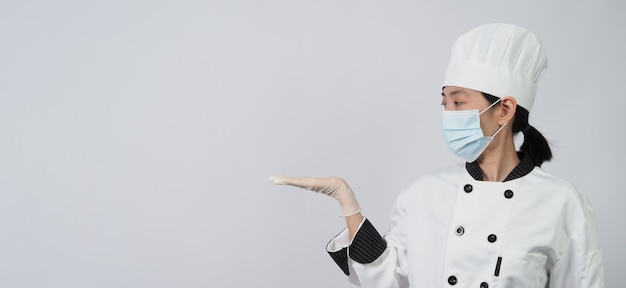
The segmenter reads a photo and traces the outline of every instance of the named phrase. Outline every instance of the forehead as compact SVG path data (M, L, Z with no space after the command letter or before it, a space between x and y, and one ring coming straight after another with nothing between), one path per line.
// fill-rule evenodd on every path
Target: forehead
M460 96L464 96L469 97L475 95L481 95L481 92L472 89L456 86L446 86L442 88L442 96L445 97Z

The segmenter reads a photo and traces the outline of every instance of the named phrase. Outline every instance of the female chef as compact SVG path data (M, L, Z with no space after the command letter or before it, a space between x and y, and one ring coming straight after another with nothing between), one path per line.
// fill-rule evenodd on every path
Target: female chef
M352 283L365 287L383 288L388 287L533 287L550 288L604 287L602 252L599 246L592 208L584 195L568 182L550 175L539 167L552 157L547 141L527 120L533 105L537 82L547 68L546 52L536 36L523 28L508 24L488 24L476 28L460 36L454 44L442 91L442 130L449 149L467 162L463 165L442 169L423 176L399 196L392 213L390 231L383 237L362 214L353 192L343 179L335 177L270 177L271 182L305 188L336 198L339 202L348 227L327 244L327 250ZM518 152L515 147L514 134L518 132L523 132L524 142Z

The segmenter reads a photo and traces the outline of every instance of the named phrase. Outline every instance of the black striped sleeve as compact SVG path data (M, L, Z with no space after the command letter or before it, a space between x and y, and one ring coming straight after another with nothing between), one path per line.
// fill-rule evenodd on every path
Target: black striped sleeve
M348 258L347 246L341 249L341 250L333 252L329 251L328 252L331 257L344 273L345 275L349 275Z
M365 221L356 234L349 248L349 257L359 263L366 264L374 261L383 253L386 248L386 242L370 222L366 219Z
M357 232L349 247L344 247L337 251L327 251L331 257L342 270L345 275L349 275L348 256L356 262L364 264L370 263L376 260L386 249L386 242L369 221L366 218Z

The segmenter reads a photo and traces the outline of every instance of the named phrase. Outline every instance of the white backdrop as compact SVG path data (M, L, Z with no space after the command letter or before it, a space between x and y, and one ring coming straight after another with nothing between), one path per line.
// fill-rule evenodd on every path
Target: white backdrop
M609 287L619 287L625 250L623 174L626 94L621 86L626 76L626 41L624 35L626 5L621 1L429 1L293 1L234 1L168 0L82 1L7 0L0 3L0 287L349 287L343 275L324 251L326 242L344 227L334 200L299 189L271 185L266 177L277 174L344 176L355 190L365 215L382 231L386 231L390 209L397 194L423 172L460 162L444 147L439 125L441 84L453 39L477 25L490 22L512 22L538 33L548 50L550 67L539 88L531 123L552 141L555 159L543 168L576 184L590 199L596 209Z

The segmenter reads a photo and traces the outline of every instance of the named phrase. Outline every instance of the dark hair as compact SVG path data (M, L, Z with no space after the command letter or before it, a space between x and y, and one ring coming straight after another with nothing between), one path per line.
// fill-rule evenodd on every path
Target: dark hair
M528 123L529 113L526 109L518 105L515 114L512 126L512 132L515 134L519 132L522 132L524 136L524 141L520 148L520 151L526 153L526 155L530 157L535 165L540 167L545 161L550 161L552 158L552 152L546 139L539 131ZM501 98L486 93L482 93L486 99L491 105Z

